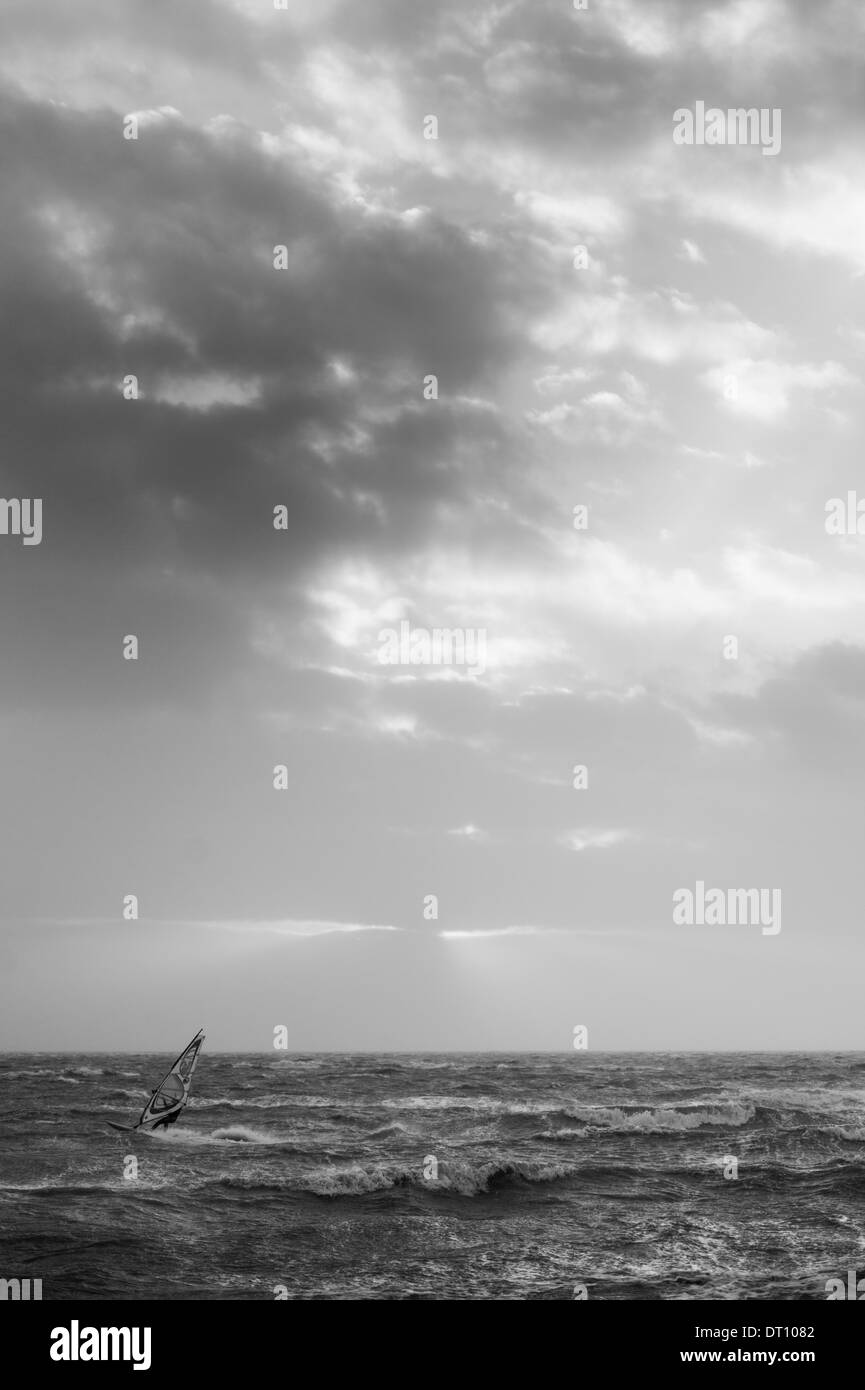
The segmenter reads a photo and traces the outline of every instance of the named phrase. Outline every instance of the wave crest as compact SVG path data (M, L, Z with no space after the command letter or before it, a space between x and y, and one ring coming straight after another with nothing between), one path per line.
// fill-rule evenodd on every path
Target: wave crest
M326 1168L305 1176L303 1186L306 1191L321 1197L357 1196L403 1187L414 1187L434 1194L445 1193L467 1196L483 1195L504 1187L559 1181L575 1175L579 1170L575 1165L556 1163L511 1160L504 1158L494 1158L486 1163L478 1165L442 1163L437 1178L426 1179L421 1168L380 1165L354 1165L348 1168Z
M565 1118L579 1121L590 1127L620 1132L665 1133L692 1130L709 1127L742 1127L754 1120L756 1112L754 1105L749 1102L726 1102L707 1106L664 1106L643 1110L614 1107L580 1107L566 1108L561 1112Z

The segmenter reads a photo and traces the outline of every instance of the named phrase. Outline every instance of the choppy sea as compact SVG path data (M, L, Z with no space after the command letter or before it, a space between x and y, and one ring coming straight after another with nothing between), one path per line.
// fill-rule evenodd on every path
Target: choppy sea
M573 1299L583 1285L588 1298L657 1300L824 1299L826 1281L865 1268L865 1054L712 1054L218 1055L203 1051L190 1104L175 1127L149 1135L118 1135L105 1121L133 1122L172 1056L37 1054L0 1056L0 1277L42 1279L44 1299Z

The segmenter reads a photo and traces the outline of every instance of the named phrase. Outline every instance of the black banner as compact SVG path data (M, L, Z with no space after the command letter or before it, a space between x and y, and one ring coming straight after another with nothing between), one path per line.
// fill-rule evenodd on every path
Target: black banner
M358 1307L342 1302L316 1314L307 1305L301 1311L276 1300L270 1304L251 1300L217 1304L177 1302L7 1303L0 1314L7 1348L16 1348L23 1372L65 1377L73 1374L91 1376L102 1370L164 1376L180 1369L215 1374L248 1373L251 1366L284 1366L288 1379L319 1343L316 1323L326 1332L330 1370L333 1347L354 1334L367 1340L374 1311L366 1302L361 1326ZM710 1303L602 1302L586 1299L544 1328L564 1337L584 1366L588 1357L614 1379L621 1372L665 1373L677 1368L699 1375L707 1367L801 1367L822 1378L848 1365L862 1338L857 1315L834 1306L834 1301L791 1303ZM488 1310L480 1322L464 1308L450 1315L461 1345L483 1328L485 1335L497 1326L497 1316ZM438 1313L435 1320L435 1347L442 1348L442 1371L453 1375L455 1353ZM387 1336L398 1336L403 1322L392 1310L387 1320ZM509 1345L515 1329L511 1313L501 1329L502 1346ZM484 1356L495 1359L498 1340L484 1341ZM537 1327L532 1316L522 1315L523 1332L529 1334ZM287 1356L287 1337L295 1349ZM529 1343L523 1343L523 1353L530 1356Z

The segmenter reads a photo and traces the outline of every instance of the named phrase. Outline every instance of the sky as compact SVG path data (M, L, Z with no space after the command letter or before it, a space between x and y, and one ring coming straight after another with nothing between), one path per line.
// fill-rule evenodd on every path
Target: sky
M0 74L3 497L42 499L41 543L0 534L0 1049L176 1050L201 1026L212 1049L266 1051L282 1025L292 1050L570 1050L581 1026L590 1050L860 1048L863 1044L860 879L865 761L865 539L826 531L826 502L862 488L865 251L861 61L865 11L854 1L592 0L584 11L563 0L311 0L174 3L88 0L60 9L7 0ZM697 105L779 112L781 146L675 144L674 112ZM784 924L674 922L674 893L709 888L781 890ZM482 633L483 662L384 664L382 633Z

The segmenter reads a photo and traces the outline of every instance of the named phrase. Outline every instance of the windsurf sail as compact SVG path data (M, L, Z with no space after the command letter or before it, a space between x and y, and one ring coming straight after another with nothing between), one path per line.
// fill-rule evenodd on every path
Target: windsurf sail
M134 1128L173 1122L179 1115L187 1104L192 1076L205 1035L203 1031L199 1031L176 1060L151 1096Z

